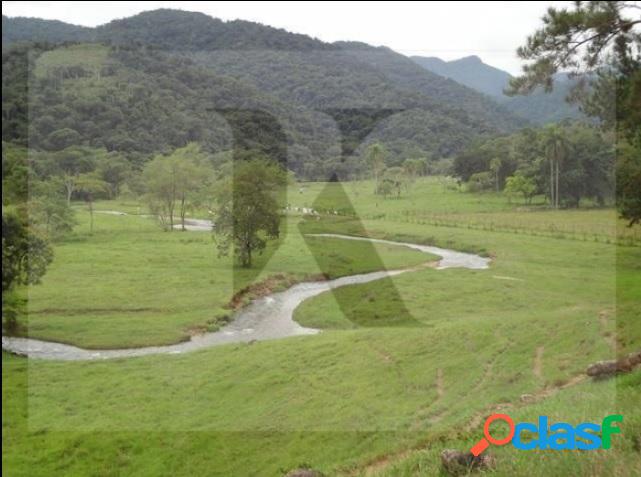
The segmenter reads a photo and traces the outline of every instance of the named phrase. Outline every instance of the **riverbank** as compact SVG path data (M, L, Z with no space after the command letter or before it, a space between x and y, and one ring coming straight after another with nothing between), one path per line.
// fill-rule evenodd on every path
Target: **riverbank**
M225 344L280 339L295 336L315 334L320 330L301 326L293 320L293 312L304 300L341 287L366 283L417 270L413 268L401 269L343 276L332 280L308 281L294 285L284 291L265 295L253 301L233 315L230 323L215 332L204 333L193 336L188 340L174 345L106 350L89 350L69 345L28 338L13 337L2 337L2 350L30 358L56 360L88 360L136 357L157 354L178 354ZM407 248L420 251L430 258L436 255L440 257L437 262L436 269L458 268L483 269L488 267L489 259L476 255L424 245L334 234L318 234L311 237L333 239L332 244L344 240Z

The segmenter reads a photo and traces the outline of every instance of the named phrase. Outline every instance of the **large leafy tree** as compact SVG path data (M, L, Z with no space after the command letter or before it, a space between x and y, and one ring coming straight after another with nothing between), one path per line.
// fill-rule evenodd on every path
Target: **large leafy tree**
M516 173L515 175L507 178L506 180L505 191L509 197L516 194L521 194L528 205L531 203L532 198L536 192L536 184L533 178L527 177L521 173Z
M64 187L59 177L52 177L47 180L35 180L30 183L30 194L28 202L25 203L31 226L41 231L50 240L54 241L61 238L67 233L71 231L76 223L74 211L67 202L65 198Z
M3 294L18 285L36 284L40 281L53 257L53 252L47 241L30 228L25 220L15 213L2 213L2 290Z
M600 118L604 127L616 130L618 138L617 165L617 202L620 213L633 224L641 221L641 185L638 172L641 167L641 8L635 1L578 1L566 8L550 8L542 20L543 26L527 38L526 44L518 49L518 55L528 62L523 68L523 74L511 81L508 94L527 94L542 85L548 91L553 88L554 76L558 71L569 71L571 75L578 78L577 87L569 99L578 101L586 114Z
M11 203L27 202L29 194L29 178L30 172L27 157L28 153L26 148L2 141L2 195L3 205Z
M53 258L53 251L47 240L29 225L24 214L20 214L15 211L3 211L2 216L2 304L3 332L14 333L17 327L17 317L23 310L25 302L14 290L17 286L35 284L39 282Z
M97 172L100 178L109 184L110 196L115 199L120 193L120 188L132 174L132 165L124 156L116 152L110 152L99 157L97 161Z
M216 212L214 229L217 237L219 254L226 255L232 247L236 258L242 267L251 267L253 253L264 251L268 239L278 238L280 231L280 195L287 180L286 174L283 168L260 153L249 154L247 160L235 160L232 174L224 179L218 190L218 207Z
M211 177L211 168L205 164L205 156L197 144L193 143L175 150L170 155L158 155L146 165L143 174L143 180L146 185L147 192L146 197L152 212L158 216L161 223L169 229L173 231L176 215L180 218L181 228L185 231L185 221L187 210L196 203L201 196L200 192L209 185Z
M636 148L629 143L624 143L619 147L618 155L616 177L616 184L617 198L619 209L624 217L628 219L630 225L641 222L641 153L638 147Z
M36 163L37 172L41 177L48 178L55 177L59 178L65 189L67 204L70 204L74 193L77 191L78 179L81 174L89 173L95 169L95 163L97 158L105 154L107 151L94 149L83 146L71 146L56 152L45 152L35 155L39 157Z

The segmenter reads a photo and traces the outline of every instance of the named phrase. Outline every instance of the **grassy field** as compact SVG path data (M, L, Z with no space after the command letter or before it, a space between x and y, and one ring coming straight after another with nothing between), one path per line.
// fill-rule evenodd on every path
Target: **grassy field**
M153 219L134 215L121 216L95 213L95 234L88 234L88 213L82 208L78 208L79 224L74 234L56 247L56 259L41 284L28 290L28 323L23 324L31 337L73 344L88 348L109 348L147 346L177 342L189 338L188 334L216 327L232 313L228 304L234 293L251 283L277 276L283 284L315 276L322 270L331 278L385 268L391 269L414 265L429 260L430 256L402 247L376 245L374 255L370 244L348 241L338 241L320 238L303 238L296 227L289 226L277 251L269 250L257 257L254 270L245 270L233 266L231 257L219 257L211 234L206 232L163 232ZM97 208L134 211L138 206L116 203L98 204ZM314 248L314 257L309 252L309 248Z
M564 390L533 404L513 406L500 411L506 412L517 422L537 422L539 415L549 416L551 422L591 422L600 423L605 415L623 413L627 435L609 449L589 452L550 452L537 450L526 452L519 451L511 446L495 447L490 451L494 453L500 465L491 475L504 477L515 476L544 475L553 477L576 476L632 476L641 474L640 442L641 420L638 411L638 392L641 385L641 371L632 375L622 377L613 382L587 382ZM391 455L383 462L366 468L369 475L380 477L414 477L428 475L439 475L439 446L426 445L400 455ZM447 440L447 445L456 448L467 448L471 440L461 437ZM474 428L477 437L482 434L481 428Z
M368 219L488 231L495 231L582 241L594 241L627 245L641 245L641 227L627 227L625 221L618 219L613 208L589 208L562 210L549 210L541 197L528 205L519 200L509 201L505 195L489 192L481 194L459 193L455 183L436 177L428 177L418 181L398 199L394 198L385 199L373 196L374 184L370 181L343 183L307 183L291 188L287 198L293 207L315 207L320 211L355 212L361 219Z
M641 247L616 245L601 228L607 211L520 211L499 197L460 193L432 180L416 184L408 199L375 200L367 183L345 185L351 206L335 184L313 184L289 190L289 204L350 213L310 220L290 215L285 239L255 280L283 271L300 277L334 269L337 276L382 265L359 243L320 238L311 248L330 254L319 260L312 255L302 233L322 231L361 234L480 252L493 258L490 270L422 269L377 282L343 288L307 301L295 313L300 323L325 329L320 335L214 348L177 356L157 356L105 362L35 362L3 354L3 466L14 475L202 475L277 476L294 467L309 465L331 475L439 475L439 452L445 448L467 449L481 437L482 417L497 409L506 409L516 419L532 420L541 413L576 424L584 420L599 422L605 415L621 411L625 415L624 436L615 436L612 450L588 452L520 452L509 446L495 450L498 460L497 475L633 475L641 466L641 416L637 407L641 376L639 372L608 382L579 381L587 364L640 348ZM31 288L30 334L89 346L139 344L182 339L189 328L206 322L211 315L230 311L223 307L243 280L231 281L230 262L216 258L209 234L160 232L148 218L100 215L94 236L88 236L83 214L74 237L56 247L56 260L42 285ZM537 214L542 222L562 225L565 212L599 240L536 233L531 229L515 231L427 223L403 218L410 205L416 212L461 217L492 214L498 217ZM402 248L386 247L377 253L388 268L418 263L426 258ZM396 320L401 304L418 326L398 326ZM99 207L137 212L137 204L105 203ZM115 308L115 302L124 309L101 313L85 313L85 309ZM537 396L534 403L521 402L522 394ZM163 308L155 312L126 311L146 307ZM363 214L360 222L351 216L353 210ZM58 308L80 312L57 313Z
M75 66L93 69L97 70L106 63L109 53L109 48L103 45L95 44L76 44L47 51L40 55L36 63L34 72L37 77L44 77L47 73L51 73L53 69L63 66Z

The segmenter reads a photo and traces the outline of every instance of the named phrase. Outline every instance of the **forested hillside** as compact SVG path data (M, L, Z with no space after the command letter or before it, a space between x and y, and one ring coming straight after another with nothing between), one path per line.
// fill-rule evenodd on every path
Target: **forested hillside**
M55 20L46 20L35 18L25 18L21 17L9 18L3 15L2 20L2 40L3 48L10 43L21 42L48 42L57 43L75 41L88 41L91 37L93 29L70 24Z
M252 134L241 135L269 148L274 139L269 133L272 123L260 127L256 122L258 117L240 109L266 111L278 116L282 123L296 125L284 128L291 136L290 141L305 143L310 130L312 118L233 79L217 75L193 64L191 60L144 48L109 47L98 44L77 44L50 49L28 50L35 58L27 69L28 56L25 48L13 50L3 56L4 110L8 120L3 123L3 139L28 145L33 148L53 151L79 144L124 152L132 156L170 150L193 141L202 143L212 152L224 151L232 148L232 132L222 113L235 125L252 128ZM27 71L31 72L29 95L30 115L28 125L26 111L23 107L27 101L26 92L21 86L25 84ZM321 140L328 125L323 126L323 118L314 118L320 131L314 131L315 137Z
M334 172L343 177L359 173L358 160L344 161L340 152L361 154L358 144L382 141L390 151L389 160L393 165L409 157L443 158L452 156L478 137L511 131L526 124L485 96L421 68L409 59L386 48L376 48L356 43L324 43L309 37L245 21L224 22L202 14L158 9L91 29L32 19L3 19L3 140L27 143L27 100L32 101L28 142L32 147L51 150L79 144L124 152L143 162L148 154L179 147L196 140L213 153L231 149L231 127L252 132L253 142L274 141L274 134L259 133L278 126L286 135L288 167L305 178L325 178ZM23 44L31 32L42 44L36 47ZM272 121L267 129L259 127L256 121ZM32 85L27 99L25 86L28 76ZM258 118L247 110L269 113ZM347 137L342 144L338 129Z

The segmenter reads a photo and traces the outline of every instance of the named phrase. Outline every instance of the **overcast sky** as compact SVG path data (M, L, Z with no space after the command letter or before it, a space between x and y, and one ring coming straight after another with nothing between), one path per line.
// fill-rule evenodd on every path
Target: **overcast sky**
M540 25L540 19L548 6L569 3L565 2L301 2L171 2L164 1L136 2L42 2L2 1L3 15L35 17L58 20L79 25L94 26L149 10L160 8L171 8L201 12L226 20L240 19L253 21L316 37L324 41L352 40L365 42L377 46L384 45L407 55L434 56L449 60L476 54L487 63L515 74L520 71L520 64L514 52L524 41L527 35Z

